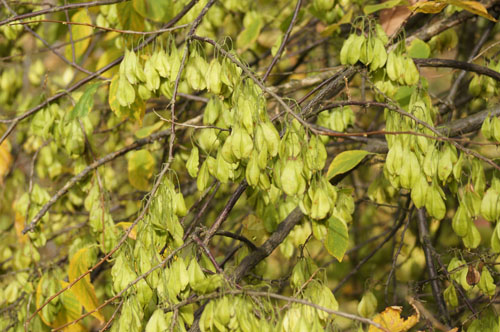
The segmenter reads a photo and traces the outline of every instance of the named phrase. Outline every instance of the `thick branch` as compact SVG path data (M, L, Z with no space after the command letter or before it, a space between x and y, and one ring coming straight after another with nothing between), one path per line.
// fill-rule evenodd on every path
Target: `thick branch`
M488 76L500 82L500 73L487 67L478 65L472 63L449 59L445 59L431 58L429 59L412 59L416 64L422 67L439 67L454 68L477 73L483 75Z
M285 220L280 223L277 229L264 244L243 259L234 272L232 277L235 281L239 281L242 278L261 261L271 254L278 245L282 243L291 230L297 225L304 216L298 207L289 214Z

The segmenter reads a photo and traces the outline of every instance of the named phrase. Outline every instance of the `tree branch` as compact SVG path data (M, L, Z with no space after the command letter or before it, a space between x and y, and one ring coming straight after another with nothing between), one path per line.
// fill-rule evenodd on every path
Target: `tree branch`
M487 67L478 65L473 63L449 59L429 58L431 59L412 59L418 66L425 67L442 67L459 69L473 72L490 77L500 82L500 73Z
M428 229L425 213L425 207L418 210L417 216L418 228L423 251L424 251L428 273L431 280L431 287L434 299L435 299L441 316L447 324L450 322L450 317L444 299L442 290L439 281L433 259L432 254L433 249L429 234ZM447 325L448 331L450 329Z

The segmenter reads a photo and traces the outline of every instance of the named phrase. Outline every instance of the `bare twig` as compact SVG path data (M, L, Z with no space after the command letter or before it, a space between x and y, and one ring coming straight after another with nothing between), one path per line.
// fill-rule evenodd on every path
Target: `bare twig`
M274 66L280 58L285 47L292 29L294 25L296 20L301 6L302 0L298 0L289 26L283 38L279 48L277 52L262 79L264 81L266 81Z

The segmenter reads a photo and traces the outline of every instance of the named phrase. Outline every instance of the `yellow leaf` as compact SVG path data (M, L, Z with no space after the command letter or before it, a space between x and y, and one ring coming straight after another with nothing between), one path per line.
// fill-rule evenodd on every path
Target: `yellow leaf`
M459 7L474 14L481 16L489 20L496 22L497 20L487 12L486 8L479 2L477 1L473 1L453 0L445 0L446 3L452 5Z
M76 283L71 289L78 300L88 312L93 310L98 306L98 302L94 287L93 286L90 281L90 275L87 275ZM70 282L72 282L88 270L91 264L91 253L89 247L85 247L76 252L70 260L68 270L68 277ZM105 319L99 311L97 311L92 314L92 315L103 323Z
M132 224L132 222L120 222L115 225L122 228L126 231ZM128 236L133 239L136 240L137 232L137 227L135 227L130 233Z
M136 97L134 102L128 107L124 107L120 105L117 99L116 95L117 95L119 75L117 73L112 79L110 84L109 91L109 96L108 100L111 110L120 118L125 119L130 117L136 120L142 125L142 120L145 114L146 106L145 102L140 97Z
M430 14L435 14L441 12L447 4L437 1L420 1L413 5L408 7L411 10L416 12L420 12Z
M413 315L405 319L401 317L402 307L396 306L392 306L386 308L383 312L378 314L373 320L375 322L386 328L392 332L406 332L411 328L418 323L420 316L418 311ZM374 326L370 326L368 332L379 332L383 331Z
M15 213L15 220L14 225L17 237L18 237L18 241L22 244L26 243L28 239L28 235L24 235L22 232L25 226L25 216L21 215L17 210Z
M149 181L153 174L155 166L155 162L154 158L150 152L145 149L140 150L129 153L128 158L128 177L131 185L137 189L145 191L149 189Z
M0 145L0 186L3 185L3 179L4 177L7 173L12 163L13 159L11 153L10 155L11 146L10 148L10 143L6 140L1 144Z
M44 298L43 293L43 284L47 275L43 274L38 283L36 294L36 304L37 310L44 303L46 299ZM45 325L50 326L51 326L52 323L48 321L46 317L43 315L43 311L39 311L38 314L41 319Z
M123 56L123 51L117 50L119 49L112 47L110 47L106 49L106 50L99 58L96 66L96 70L98 70L104 67L121 56L122 54ZM115 66L102 74L100 75L107 78L111 78L114 74L118 72L119 66Z
M70 25L72 38L74 47L75 57L77 59L82 56L85 52L90 43L91 38L87 38L83 39L82 38L90 36L93 32L93 28L89 26L85 25ZM81 9L74 14L71 18L72 22L88 24L93 24L85 9ZM65 54L66 58L71 60L73 56L73 49L70 43L67 47L66 45ZM70 42L69 33L68 31L67 41Z

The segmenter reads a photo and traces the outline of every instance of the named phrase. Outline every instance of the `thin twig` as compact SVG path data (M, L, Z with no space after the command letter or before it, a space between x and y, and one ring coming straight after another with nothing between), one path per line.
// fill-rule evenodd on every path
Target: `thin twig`
M291 21L285 34L283 37L282 41L278 50L267 70L262 78L262 81L266 81L274 66L280 58L288 40L289 36L297 18L302 2L302 0L298 0L292 17Z

